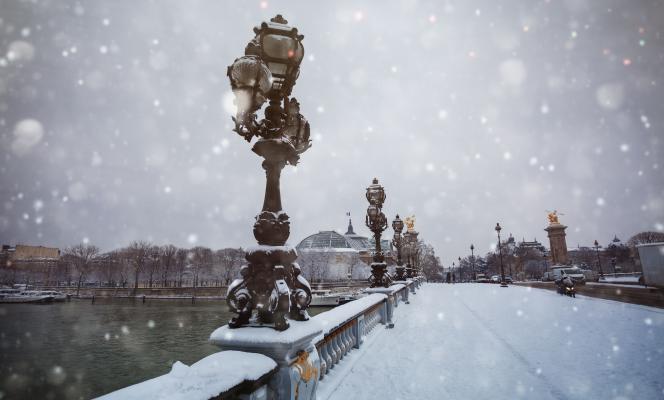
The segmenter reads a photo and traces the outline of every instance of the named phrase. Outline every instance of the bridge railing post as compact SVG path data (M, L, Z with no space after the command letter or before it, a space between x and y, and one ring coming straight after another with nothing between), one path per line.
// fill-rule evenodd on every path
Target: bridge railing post
M354 348L360 348L362 344L364 339L362 334L364 330L365 326L365 317L366 316L362 315L357 318L357 323L354 325L353 330L353 334L355 337L355 343Z

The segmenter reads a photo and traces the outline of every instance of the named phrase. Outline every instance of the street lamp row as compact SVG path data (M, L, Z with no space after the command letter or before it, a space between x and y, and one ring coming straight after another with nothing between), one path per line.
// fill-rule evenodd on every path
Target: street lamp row
M371 185L366 190L366 198L369 203L366 218L366 225L372 232L374 236L375 249L371 266L371 275L369 279L370 287L389 287L393 281L401 281L412 277L417 265L417 232L413 230L414 218L405 218L408 229L406 233L402 235L404 222L397 214L392 223L394 234L391 244L397 249L396 272L393 277L388 273L385 258L381 244L381 234L388 226L387 219L382 209L386 197L385 190L374 177ZM407 267L403 267L403 253L405 249L408 257Z

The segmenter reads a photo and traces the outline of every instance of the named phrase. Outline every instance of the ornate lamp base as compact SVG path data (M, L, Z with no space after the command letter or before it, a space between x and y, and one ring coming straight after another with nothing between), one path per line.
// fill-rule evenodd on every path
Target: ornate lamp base
M387 264L383 262L375 262L371 264L372 273L369 279L370 286L371 288L380 287L388 287L392 284L392 280L387 272Z
M309 319L307 309L311 300L311 289L308 282L301 274L300 266L293 261L298 257L295 249L289 246L258 246L247 251L246 258L249 264L242 267L240 271L242 278L235 280L228 289L227 296L227 302L231 311L238 314L229 321L229 328L235 328L248 325L272 327L277 330L286 330L289 326L286 316L294 320L304 321Z
M406 268L402 266L397 266L396 269L396 273L394 277L394 280L398 281L402 281L406 279L406 273L405 275L406 269Z

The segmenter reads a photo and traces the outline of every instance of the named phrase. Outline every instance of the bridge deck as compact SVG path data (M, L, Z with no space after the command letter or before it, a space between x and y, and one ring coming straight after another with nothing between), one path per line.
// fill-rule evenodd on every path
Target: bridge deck
M660 309L584 297L570 298L545 290L514 286L505 289L489 284L426 284L411 300L411 304L397 307L395 328L375 330L362 352L353 352L323 381L319 391L319 399L412 399L459 399L482 398L503 399L526 398L551 399L628 398L660 398L664 391L664 312Z

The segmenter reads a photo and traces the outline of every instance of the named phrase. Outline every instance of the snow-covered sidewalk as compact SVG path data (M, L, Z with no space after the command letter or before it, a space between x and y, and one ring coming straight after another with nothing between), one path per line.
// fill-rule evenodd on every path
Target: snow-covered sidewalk
M586 297L568 298L551 291L512 286L506 289L487 284L426 284L411 300L409 305L400 305L396 310L397 320L394 329L375 331L365 347L338 365L333 378L322 382L319 399L460 399L660 399L664 397L664 310Z

